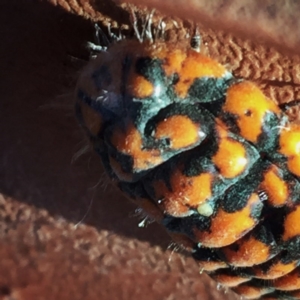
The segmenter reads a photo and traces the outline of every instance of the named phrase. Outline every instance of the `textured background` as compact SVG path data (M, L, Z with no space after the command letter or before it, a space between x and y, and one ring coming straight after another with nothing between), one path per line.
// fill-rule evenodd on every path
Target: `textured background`
M84 47L85 42L92 39L93 27L88 17L106 22L110 17L114 20L128 20L128 14L109 1L58 1L55 6L53 1L23 0L2 0L0 4L0 34L1 38L0 61L0 193L0 299L12 300L31 299L200 299L237 299L232 293L220 288L205 275L199 275L199 269L192 259L166 249L171 241L158 225L153 224L146 228L138 228L139 219L132 216L136 208L106 182L98 157L89 151L75 159L87 143L73 116L72 95L78 74L88 55ZM288 101L299 96L299 58L294 56L283 56L273 49L265 48L250 41L237 38L228 33L217 32L203 28L203 38L209 54L228 66L237 75L255 80L271 95L279 101Z
M300 20L299 16L300 10L300 2L292 0L211 0L163 0L127 0L130 2L138 4L146 4L150 7L155 7L168 14L175 14L184 18L191 18L198 22L200 21L204 23L208 26L217 30L224 30L229 31L243 38L246 37L275 46L286 52L298 54L300 45ZM93 0L82 0L81 3L93 3ZM121 3L122 0L115 0ZM59 2L63 3L65 1L61 0Z

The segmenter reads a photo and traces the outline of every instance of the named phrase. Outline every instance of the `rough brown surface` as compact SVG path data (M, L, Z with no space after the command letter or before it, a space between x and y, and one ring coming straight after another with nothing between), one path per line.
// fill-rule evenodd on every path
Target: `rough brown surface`
M277 47L287 52L297 54L300 44L300 18L299 20L300 5L299 1L287 0L209 0L167 0L163 1L159 0L127 0L129 2L159 9L163 12L169 14L174 14L183 18L189 18L198 22L200 21L208 26L217 30L224 30L229 31L243 38L245 37ZM94 3L90 0L84 0L80 3L90 2L88 3ZM118 2L124 2L121 0L115 0Z
M72 103L72 94L80 68L87 56L84 46L85 41L92 39L93 28L90 22L65 10L61 6L33 0L3 0L0 5L0 32L1 36L0 61L1 72L0 89L1 100L0 107L0 190L3 195L0 200L0 299L12 300L31 299L200 299L237 299L231 292L226 293L205 275L199 275L198 267L191 258L166 250L171 241L158 225L153 224L147 228L138 228L139 219L131 216L135 208L115 190L106 184L98 157L90 151L74 161L77 152L85 146L86 142L73 116ZM288 101L297 96L299 61L297 57L283 57L277 52L234 38L230 35L207 30L202 33L210 55L225 63L238 75L242 75L259 81L279 101ZM107 16L116 19L128 16L121 8L114 8L113 3L108 1L98 7ZM80 13L86 17L100 13L86 6Z

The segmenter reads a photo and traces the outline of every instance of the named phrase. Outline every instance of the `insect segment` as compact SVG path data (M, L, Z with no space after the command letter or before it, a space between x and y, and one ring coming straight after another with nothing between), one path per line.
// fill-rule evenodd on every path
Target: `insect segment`
M163 224L174 240L188 248L201 267L219 282L229 287L247 299L300 299L300 271L299 267L300 245L300 126L289 123L288 118L272 100L268 99L256 85L251 82L236 78L221 65L212 59L192 49L189 43L171 43L161 40L140 38L112 43L90 62L81 75L76 90L76 115L102 160L108 174L121 190L154 219Z

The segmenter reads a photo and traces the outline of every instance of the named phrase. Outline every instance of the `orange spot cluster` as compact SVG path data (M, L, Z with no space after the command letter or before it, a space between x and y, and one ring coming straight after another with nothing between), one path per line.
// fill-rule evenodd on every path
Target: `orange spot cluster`
M197 247L211 250L215 257L196 258L201 268L211 273L211 276L247 299L276 299L276 293L300 299L300 273L297 259L286 262L273 248L277 245L257 239L253 230L261 221L252 213L265 205L268 209L276 211L284 207L283 232L276 242L288 252L293 248L290 244L300 240L300 205L290 196L292 183L284 179L288 170L295 178L295 183L300 177L300 125L292 124L276 128L279 132L279 144L276 155L280 154L286 158L286 163L277 162L270 153L263 153L260 159L270 159L269 168L262 168L260 175L262 179L257 189L250 195L246 204L238 211L228 212L221 206L209 206L214 198L217 190L221 195L224 181L235 183L240 176L251 168L253 159L249 155L246 141L256 145L263 132L263 126L267 116L271 114L283 121L283 114L277 105L265 96L255 84L247 81L236 82L228 87L224 84L224 102L221 113L212 110L216 125L214 129L218 137L217 151L207 160L215 167L194 176L184 175L181 154L199 145L206 137L199 124L185 115L172 115L157 123L152 137L155 141L166 140L170 143L163 149L159 147L145 148L143 133L139 131L146 123L141 126L127 116L120 120L110 120L109 126L114 129L110 136L102 134L106 128L103 115L95 110L82 99L77 99L83 125L97 142L106 139L103 143L111 168L121 184L132 186L133 200L153 219L161 223L166 216L177 218L191 217L191 213L198 213L209 221L209 229L202 230L192 224L189 229L170 233L174 240L188 249L197 251ZM173 87L178 97L184 102L187 98L189 89L196 79L206 78L219 79L226 77L228 73L224 67L213 60L183 46L159 42L154 44L131 41L125 41L115 44L91 63L81 77L78 87L85 91L90 101L95 101L104 95L108 95L104 102L114 108L109 95L119 95L121 88L125 83L127 99L137 98L143 106L144 98L155 97L156 87L152 81L136 72L135 64L139 58L161 59L161 66L167 77L174 78ZM169 178L152 178L154 172L143 173L161 165L174 156L171 173L166 172ZM240 137L236 138L229 132L231 119L235 120ZM124 77L122 65L125 58L129 58L128 74ZM141 186L148 194L141 197L134 189ZM263 203L257 191L263 191L267 196L267 200ZM210 208L213 212L208 216L200 214ZM101 74L101 70L110 75L111 81ZM141 173L142 178L136 182L135 173ZM264 222L268 223L268 215L263 215ZM126 166L122 160L123 155L127 157ZM132 161L131 171L127 164ZM144 183L150 184L148 191ZM149 113L150 118L155 117ZM169 151L171 155L165 155Z
M167 47L164 45L159 44L152 48L149 48L149 56L154 58L158 58L162 60L163 64L162 66L166 76L170 76L176 73L179 74L179 80L175 87L177 95L182 98L186 97L189 88L192 83L196 79L204 77L219 78L223 77L226 73L226 69L220 64L214 60L206 56L192 50L186 47Z

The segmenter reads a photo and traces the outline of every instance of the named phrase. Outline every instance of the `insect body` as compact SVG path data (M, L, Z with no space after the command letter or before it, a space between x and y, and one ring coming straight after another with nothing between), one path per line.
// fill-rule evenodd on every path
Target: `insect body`
M190 249L200 266L219 282L232 288L247 299L300 299L300 272L299 266L300 246L300 126L289 123L288 118L273 101L267 98L254 83L236 78L221 65L208 57L191 49L190 44L153 41L122 40L111 45L90 62L81 75L76 92L76 115L100 156L108 174L120 189L157 221L163 224L174 240Z

